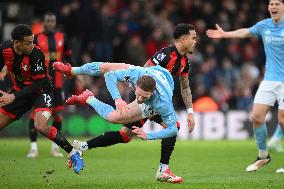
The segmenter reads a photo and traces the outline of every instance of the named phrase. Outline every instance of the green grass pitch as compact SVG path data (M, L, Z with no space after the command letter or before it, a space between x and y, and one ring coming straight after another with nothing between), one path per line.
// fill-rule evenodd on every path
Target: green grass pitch
M185 182L181 184L176 184L162 183L155 181L154 177L158 166L160 153L160 141L147 141L135 140L128 144L122 144L106 148L94 149L84 153L85 168L80 175L73 174L73 171L66 168L66 156L63 158L56 158L50 157L50 142L41 138L39 140L39 147L40 157L35 159L30 159L26 158L26 154L29 148L28 138L14 139L0 138L0 189L17 189L26 188L30 189L37 188L80 189L93 188L122 189L131 189L136 188L145 189L149 188L158 189L190 188L195 189L217 189L238 188L242 189L263 188L284 188L284 174L276 174L275 170L284 164L283 154L279 153L271 152L272 159L271 163L260 170L252 173L246 173L245 168L248 164L255 160L256 154L256 146L253 140L243 141L178 141L171 162L171 168L173 172L180 176L184 176Z

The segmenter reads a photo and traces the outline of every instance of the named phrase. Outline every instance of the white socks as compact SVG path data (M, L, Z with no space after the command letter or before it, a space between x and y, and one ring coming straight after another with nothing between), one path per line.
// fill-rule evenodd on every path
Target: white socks
M264 150L259 150L258 157L262 158L266 158L268 155L268 151Z
M39 151L38 150L37 142L31 142L31 150Z
M158 170L161 172L165 172L168 168L168 164L164 164L160 163Z

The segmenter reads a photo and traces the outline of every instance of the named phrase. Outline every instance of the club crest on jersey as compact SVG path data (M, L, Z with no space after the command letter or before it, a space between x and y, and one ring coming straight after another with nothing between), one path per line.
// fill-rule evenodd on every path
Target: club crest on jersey
M130 81L130 77L131 76L128 75L124 76L124 80L125 82L129 82Z
M43 65L41 59L38 59L35 65L35 67L34 71L38 72L39 71L43 70Z
M22 67L24 71L27 71L28 69L28 65L24 64L26 65L22 65L24 66Z
M160 61L164 61L162 60L167 56L163 53L161 53L157 55L157 59Z

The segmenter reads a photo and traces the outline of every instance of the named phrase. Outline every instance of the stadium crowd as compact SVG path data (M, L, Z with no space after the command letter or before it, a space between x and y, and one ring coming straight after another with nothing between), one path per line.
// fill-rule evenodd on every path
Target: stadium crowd
M263 13L267 13L267 1L261 0L248 0L244 1L230 0L111 0L75 0L23 1L13 4L12 11L16 11L16 16L11 13L11 7L7 9L3 8L11 6L10 2L4 0L0 5L2 15L3 25L7 22L17 23L24 22L31 25L35 33L42 29L40 20L47 10L56 13L58 29L65 32L70 42L73 53L72 62L77 65L81 65L87 62L95 61L122 62L142 66L156 51L172 42L172 33L175 25L182 22L193 24L198 32L198 44L195 52L189 56L191 61L190 82L194 101L205 96L211 96L217 104L219 110L224 111L231 109L244 109L249 111L253 102L253 96L263 76L265 59L264 52L261 42L254 38L243 40L210 40L205 33L208 28L214 28L216 22L226 30L233 30L238 28L247 27L266 17ZM103 79L84 76L65 84L67 96L74 92L78 94L82 92L85 86L93 90L99 99L111 104L112 100L105 87ZM176 88L174 101L177 109L184 109L178 86ZM28 16L21 16L23 10L14 8L18 5L32 11L33 20ZM129 91L122 85L120 89L128 96Z

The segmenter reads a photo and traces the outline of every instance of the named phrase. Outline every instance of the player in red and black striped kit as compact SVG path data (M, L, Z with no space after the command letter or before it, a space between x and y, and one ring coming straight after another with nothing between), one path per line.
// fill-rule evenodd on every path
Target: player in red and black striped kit
M45 56L45 64L47 68L48 72L52 79L55 87L54 92L54 96L53 111L52 116L53 126L59 130L61 130L62 126L62 117L61 112L64 108L63 104L64 98L63 89L62 91L63 83L63 74L59 72L54 71L52 67L53 62L59 61L63 61L70 62L71 60L71 56L72 52L64 34L58 31L55 31L56 23L56 16L53 12L49 12L44 15L44 32L40 33L35 36L34 42L43 52ZM38 156L37 137L37 132L34 125L34 112L31 112L29 124L29 129L31 144L31 148L26 157L33 158ZM58 146L52 142L51 155L55 157L63 157L63 154L59 150Z
M30 27L26 25L20 24L15 27L11 33L12 41L8 41L3 43L0 48L0 72L5 65L12 81L13 89L10 94L0 90L1 97L0 98L0 130L21 117L24 113L33 108L35 112L35 128L42 134L54 142L68 153L73 165L73 169L77 174L83 169L83 163L80 152L74 149L66 139L56 128L52 126L48 127L48 122L52 113L53 89L52 83L47 73L44 54L39 48L33 44L34 36Z
M159 65L169 70L173 77L179 77L180 81L182 97L188 112L188 119L189 133L193 130L195 125L192 104L192 97L188 79L189 65L189 60L186 55L192 52L196 44L196 33L193 25L186 24L178 24L175 28L173 36L175 40L174 45L162 49L155 54L152 58L148 60L145 66L152 66ZM133 123L127 124L126 123L120 131L113 131L107 132L102 135L85 142L75 141L73 143L74 147L83 151L98 147L104 147L120 143L128 143L131 139L134 133L139 137L144 139L145 133L141 128L147 119ZM178 183L183 182L183 178L175 175L171 172L168 166L171 154L173 152L176 140L176 136L170 138L162 139L161 148L161 154L160 165L156 175L156 179L163 182ZM129 67L125 64L117 63L112 63L92 62L93 70L94 71L92 75L99 76L107 72L122 69L126 69ZM69 65L65 65L59 62L54 64L55 69L62 72L70 78L76 75L84 74L84 68L80 67L81 73L76 72L74 68ZM163 126L165 125L162 121L160 116L155 114L152 109L147 109L145 105L145 109L140 109L147 117ZM121 107L126 107L126 103L121 99L116 99L116 108ZM81 101L87 98L83 94L79 96L73 96L67 101L79 99ZM139 127L132 131L133 126Z
M181 92L182 97L187 110L188 115L188 119L189 133L194 129L195 123L193 114L192 101L192 96L188 77L190 65L190 61L187 56L188 53L192 53L194 49L196 42L196 33L193 25L186 24L180 24L176 26L173 36L175 40L174 44L160 50L146 62L145 66L152 66L159 65L167 69L171 74L174 78L179 77ZM183 180L173 174L170 170L168 166L171 154L173 152L176 140L176 136L168 138L162 139L161 145L161 154L160 165L156 175L156 179L160 181L171 182L179 181Z

